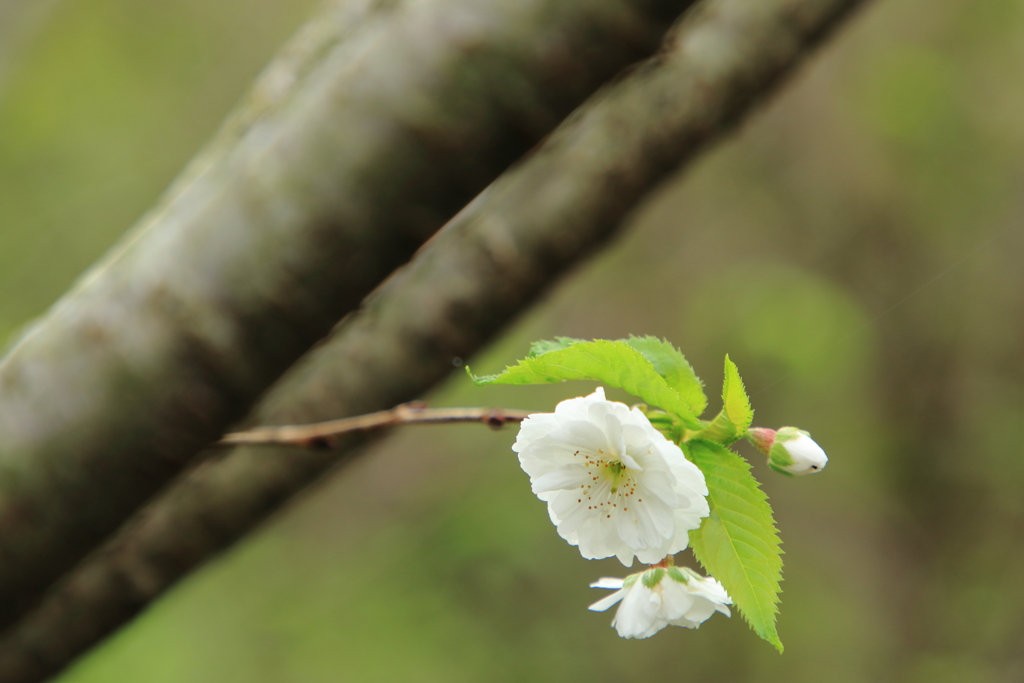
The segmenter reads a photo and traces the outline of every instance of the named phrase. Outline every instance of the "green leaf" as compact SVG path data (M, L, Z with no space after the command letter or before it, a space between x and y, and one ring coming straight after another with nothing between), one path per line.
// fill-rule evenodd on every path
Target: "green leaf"
M652 364L655 369L666 381L668 385L677 391L695 415L699 416L707 406L708 401L703 390L703 384L696 375L692 367L679 350L667 341L653 336L631 337L623 341L638 351Z
M738 438L745 434L751 425L753 417L753 411L743 383L735 364L726 354L725 361L725 374L723 388L723 411L736 428Z
M727 355L725 359L725 375L723 385L723 407L719 414L692 437L710 440L728 446L744 436L752 422L753 412L742 381L736 366Z
M466 370L476 384L502 384L517 385L550 383L568 380L596 380L610 387L621 388L652 406L660 408L676 416L691 429L699 429L702 425L676 390L672 388L641 353L624 342L616 341L597 340L586 342L577 342L567 347L527 357L499 374L476 377Z
M710 513L698 530L690 532L690 543L695 555L707 572L722 583L745 619L755 632L782 652L783 648L775 627L782 566L780 542L767 498L750 472L750 466L744 459L718 443L695 438L684 445L690 459L704 472L708 484Z
M532 343L528 357L535 357L549 352L566 348L574 344L585 341L585 340L567 337L557 337L553 340L539 340Z

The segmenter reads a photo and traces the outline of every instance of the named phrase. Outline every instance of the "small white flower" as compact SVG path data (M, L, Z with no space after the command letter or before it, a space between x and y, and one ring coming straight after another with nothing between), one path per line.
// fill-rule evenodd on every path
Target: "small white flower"
M701 519L709 514L706 482L700 470L686 459L679 447L656 430L641 410L606 400L602 387L593 394L560 402L553 413L534 414L523 421L513 450L517 452L522 467L530 477L533 492L548 505L549 514L561 537L578 548L585 559L599 559L614 555L626 566L631 566L635 555L642 563L651 564L688 547L688 531L700 527Z
M622 601L611 624L621 637L644 639L669 625L697 628L716 611L731 616L728 606L732 601L722 585L716 579L701 576L689 568L672 566L664 567L658 566L622 579L605 577L590 585L595 588L616 589L618 591L591 605L589 609L593 611L604 611Z
M828 459L824 451L811 437L809 433L794 427L783 427L775 432L775 437L768 453L768 464L773 470L799 476L820 471L826 466Z

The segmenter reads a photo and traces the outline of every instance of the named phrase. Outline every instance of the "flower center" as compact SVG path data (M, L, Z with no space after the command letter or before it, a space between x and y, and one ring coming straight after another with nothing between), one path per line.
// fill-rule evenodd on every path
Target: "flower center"
M607 462L606 467L603 475L610 480L611 486L610 491L613 495L617 493L621 482L628 477L627 470L627 466L618 461Z
M636 493L636 477L638 472L631 469L619 459L619 454L598 448L596 453L590 454L585 451L578 451L573 455L583 458L587 474L587 480L580 484L580 496L576 503L587 505L588 510L600 511L609 519L616 510L628 512L631 499ZM642 498L635 502L643 503Z

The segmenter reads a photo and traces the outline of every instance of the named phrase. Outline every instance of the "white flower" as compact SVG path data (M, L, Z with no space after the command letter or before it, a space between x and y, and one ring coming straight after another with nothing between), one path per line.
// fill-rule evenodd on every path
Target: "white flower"
M669 625L697 628L716 611L731 616L728 606L732 601L722 585L716 579L701 576L688 567L657 567L623 578L603 578L590 585L597 588L616 589L618 591L591 605L589 609L593 611L604 611L621 600L612 625L621 637L644 639Z
M634 555L643 563L652 564L687 547L689 530L696 529L709 513L706 482L700 470L686 459L679 447L656 430L641 410L605 400L604 389L598 388L593 394L560 402L553 413L534 414L524 420L513 448L531 480L533 492L548 505L549 514L561 537L578 548L585 559L599 559L614 555L626 566L632 565Z
M773 470L798 476L820 471L826 466L828 459L823 449L811 438L809 433L794 427L783 427L775 432L775 437L768 453L768 464Z

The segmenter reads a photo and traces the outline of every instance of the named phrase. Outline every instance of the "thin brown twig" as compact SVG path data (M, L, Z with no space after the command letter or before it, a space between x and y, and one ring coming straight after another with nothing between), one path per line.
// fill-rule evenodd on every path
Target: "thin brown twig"
M437 424L471 422L481 422L497 430L509 422L522 422L532 411L497 408L430 408L420 401L398 405L394 408L368 414L310 424L260 427L244 431L229 433L218 442L216 446L259 445L273 445L288 444L309 447L331 447L333 438L349 432L362 431L407 424Z

